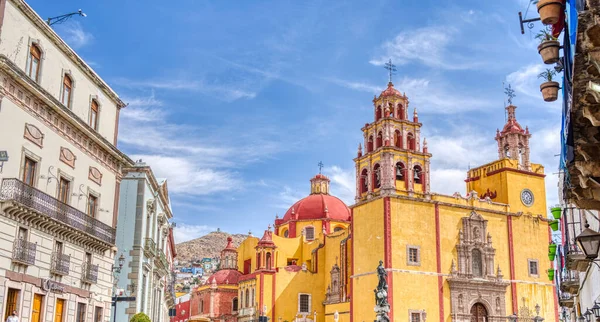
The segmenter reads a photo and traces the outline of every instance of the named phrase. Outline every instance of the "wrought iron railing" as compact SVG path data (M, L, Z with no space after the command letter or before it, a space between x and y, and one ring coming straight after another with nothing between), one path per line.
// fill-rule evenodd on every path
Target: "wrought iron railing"
M84 232L94 237L103 241L114 245L115 241L115 229L108 225L76 209L35 188L30 186L19 180L14 178L4 178L0 187L0 200L12 200L41 214L73 228Z
M156 249L156 244L152 238L145 238L144 249L146 252L152 256L155 256L157 248Z
M12 260L19 263L27 265L35 265L36 248L36 244L23 239L18 239L14 241L13 248L13 253Z
M62 275L68 275L70 270L70 255L65 254L56 252L55 251L52 255L51 266L51 272L55 274Z
M82 267L82 279L84 282L91 283L97 283L98 275L98 265L94 265L88 262L85 262Z
M167 262L166 256L162 250L158 250L159 259L162 265L165 269L168 269L169 267L168 260Z

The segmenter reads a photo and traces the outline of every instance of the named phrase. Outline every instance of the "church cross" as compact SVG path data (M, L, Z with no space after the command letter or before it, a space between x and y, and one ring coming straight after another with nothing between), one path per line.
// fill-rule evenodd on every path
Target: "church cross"
M396 69L394 64L393 64L391 59L389 59L389 60L386 64L385 62L384 68L389 71L389 81L391 84L392 80L392 75L394 75L397 70Z
M505 91L504 92L508 97L508 101L509 105L512 105L512 99L517 96L516 95L514 89L513 90L511 86L509 83L508 87L505 87Z
M318 164L319 170L319 174L321 174L322 169L324 165L320 160Z

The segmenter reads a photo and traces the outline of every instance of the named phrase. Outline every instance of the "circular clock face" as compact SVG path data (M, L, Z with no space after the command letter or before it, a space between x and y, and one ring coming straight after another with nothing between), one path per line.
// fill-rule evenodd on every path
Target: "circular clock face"
M521 193L521 200L524 205L529 207L530 206L534 203L534 196L532 192L528 189L524 189Z

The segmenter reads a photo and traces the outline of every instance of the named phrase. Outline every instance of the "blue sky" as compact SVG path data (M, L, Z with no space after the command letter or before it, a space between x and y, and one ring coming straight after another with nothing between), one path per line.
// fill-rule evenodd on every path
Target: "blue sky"
M464 180L468 167L497 159L495 130L504 124L503 82L510 82L516 90L517 119L531 130L532 161L546 165L548 204L557 203L557 159L554 155L559 153L560 104L542 102L537 75L543 68L532 33L520 34L517 12L527 9L527 0L488 1L461 0L379 1L155 1L59 1L29 0L30 5L44 18L82 9L89 17L76 17L54 28L130 105L122 111L119 148L133 157L150 163L158 177L168 178L179 241L194 238L218 228L231 233L261 232L297 200L309 194L309 179L318 172L317 162L325 163L324 173L332 179L332 193L352 204L354 191L354 163L358 143L362 141L360 127L373 118L371 99L386 87L387 75L381 64L391 57L398 68L394 86L408 95L411 108L417 107L432 157L432 190L441 193L465 192Z

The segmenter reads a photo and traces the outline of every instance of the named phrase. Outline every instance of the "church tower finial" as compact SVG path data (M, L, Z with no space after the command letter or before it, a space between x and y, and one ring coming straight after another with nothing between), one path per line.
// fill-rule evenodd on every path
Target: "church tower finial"
M512 104L512 99L514 95L510 86L506 89L509 96L509 104L506 108L507 119L506 123L501 131L497 131L495 139L498 143L498 154L500 159L508 158L509 159L518 160L519 167L523 170L530 170L531 166L529 156L530 152L529 141L530 135L528 128L524 130L517 120L516 115L516 106Z

